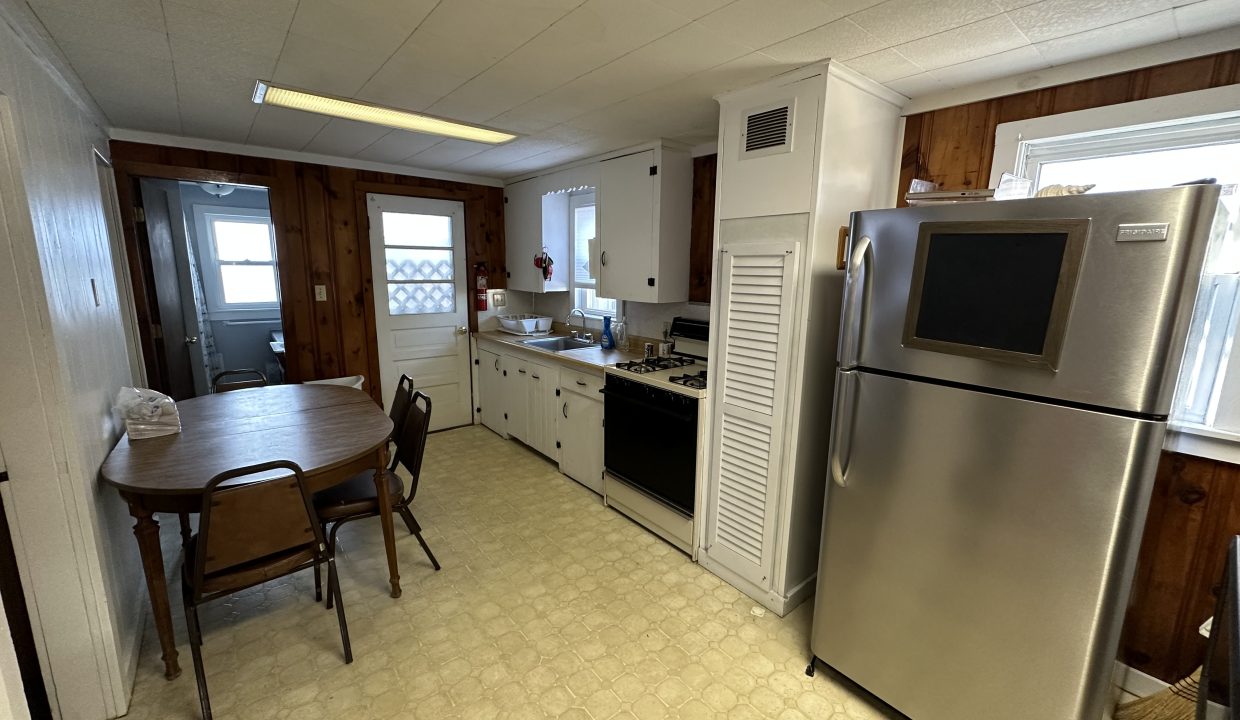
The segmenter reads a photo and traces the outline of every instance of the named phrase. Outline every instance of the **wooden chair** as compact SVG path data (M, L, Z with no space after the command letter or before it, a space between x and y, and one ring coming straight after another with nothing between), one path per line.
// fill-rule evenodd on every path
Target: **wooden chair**
M402 478L391 469L385 472L386 488L391 498L392 510L400 515L410 533L415 536L437 572L440 565L422 536L420 527L411 510L411 505L416 494L429 427L431 408L431 398L420 392L413 392L398 440L395 461L404 466L412 478L407 493ZM316 494L314 498L315 509L321 521L331 529L328 535L328 548L334 553L337 532L342 525L353 520L379 516L379 506L373 472L367 471L354 476L345 482ZM328 608L332 606L332 597L329 591ZM315 598L319 597L317 577Z
M210 720L212 716L201 652L202 637L197 610L199 605L294 572L313 567L317 576L320 563L328 564L328 594L334 596L346 664L352 662L352 653L332 548L325 540L301 467L288 461L276 461L229 470L212 478L204 490L198 533L186 543L182 575L183 599L203 719ZM245 477L246 483L227 483Z
M217 393L253 387L260 387L268 385L267 377L257 369L239 369L237 370L226 370L216 375L212 380L212 391ZM221 382L222 378L235 376L248 377L249 379Z

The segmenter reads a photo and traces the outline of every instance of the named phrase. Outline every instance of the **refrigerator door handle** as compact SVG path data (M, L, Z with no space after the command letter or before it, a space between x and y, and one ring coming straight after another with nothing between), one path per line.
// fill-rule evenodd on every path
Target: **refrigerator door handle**
M835 391L835 404L831 429L830 446L830 469L833 481L841 487L847 487L847 473L851 452L852 434L861 380L861 374L855 371L839 371Z
M846 271L846 289L843 303L841 324L842 332L838 360L840 368L847 369L855 367L858 363L864 318L869 302L873 257L873 248L871 240L868 236L861 236L851 248Z

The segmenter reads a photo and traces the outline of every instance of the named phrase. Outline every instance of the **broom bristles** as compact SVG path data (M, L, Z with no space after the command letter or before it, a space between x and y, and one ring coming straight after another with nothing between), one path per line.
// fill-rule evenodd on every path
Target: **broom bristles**
M1162 691L1118 706L1113 720L1195 720L1201 670L1200 668L1191 675L1181 680Z

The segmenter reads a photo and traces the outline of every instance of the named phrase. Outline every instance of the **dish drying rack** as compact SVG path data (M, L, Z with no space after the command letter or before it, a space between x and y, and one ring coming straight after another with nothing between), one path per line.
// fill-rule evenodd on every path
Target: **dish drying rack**
M497 316L500 326L499 330L510 334L535 337L548 335L551 331L552 317L527 314L514 314Z

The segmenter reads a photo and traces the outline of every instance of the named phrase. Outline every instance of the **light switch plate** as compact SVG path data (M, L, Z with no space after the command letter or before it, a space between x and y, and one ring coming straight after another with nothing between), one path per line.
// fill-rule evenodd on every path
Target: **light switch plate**
M506 291L495 291L494 296L494 307L499 308L506 307L507 304Z
M315 299L318 302L325 302L327 299L327 295L326 286L322 284L314 285Z

